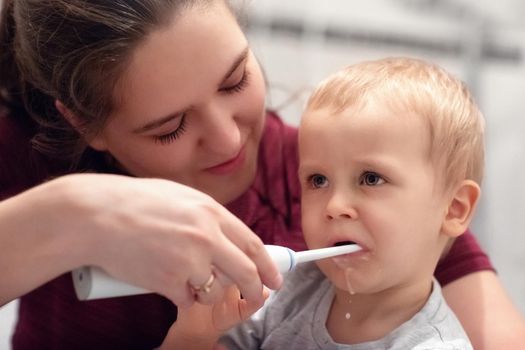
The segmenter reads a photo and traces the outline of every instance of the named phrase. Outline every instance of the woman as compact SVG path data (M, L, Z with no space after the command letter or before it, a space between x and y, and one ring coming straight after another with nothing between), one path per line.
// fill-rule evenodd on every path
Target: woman
M1 203L0 212L9 229L0 233L1 244L8 253L0 263L13 269L3 301L28 293L21 298L18 324L13 339L14 348L151 348L160 344L170 325L176 320L176 305L187 306L196 298L201 303L212 303L232 281L239 285L243 294L253 305L263 301L262 283L278 288L281 279L252 230L266 243L303 247L299 221L299 188L297 182L296 130L283 124L276 115L265 112L264 84L260 68L228 5L222 1L117 0L109 2L77 0L6 1L3 10L2 56L1 60L2 100L7 109L0 129L5 141L0 149L2 195L3 199L47 179L69 173L90 172L121 174L166 180L142 180L112 175L71 175L57 179ZM502 289L486 256L469 233L456 242L436 273L444 285L443 292L472 339L476 349L494 349L525 339L523 322ZM152 295L88 302L76 301L69 274L52 279L80 265L98 265L117 277L162 294L170 299ZM220 205L225 205L244 225Z

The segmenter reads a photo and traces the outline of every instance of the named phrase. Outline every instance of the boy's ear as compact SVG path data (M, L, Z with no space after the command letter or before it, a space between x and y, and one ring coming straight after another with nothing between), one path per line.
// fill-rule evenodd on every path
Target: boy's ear
M60 113L69 123L73 128L77 130L77 132L85 138L87 137L85 129L82 127L80 119L68 108L59 100L55 100L55 107ZM99 151L103 151L107 150L106 143L101 135L98 135L88 140L86 140L91 147Z
M479 185L475 182L471 180L464 180L452 194L442 226L442 233L450 237L458 237L466 231L473 217L481 192Z

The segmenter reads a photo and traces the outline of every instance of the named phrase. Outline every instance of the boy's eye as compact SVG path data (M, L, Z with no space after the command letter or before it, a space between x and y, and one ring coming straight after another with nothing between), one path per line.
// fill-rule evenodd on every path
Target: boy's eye
M385 181L379 174L372 172L365 172L361 177L360 184L368 186L376 186L385 183Z
M308 179L309 184L314 188L322 188L328 186L328 179L323 175L317 174L313 174L315 175L311 175Z

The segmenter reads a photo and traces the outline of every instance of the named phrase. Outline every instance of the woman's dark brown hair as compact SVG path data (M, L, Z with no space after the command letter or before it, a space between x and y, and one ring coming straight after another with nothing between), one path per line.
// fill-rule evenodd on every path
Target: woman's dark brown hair
M34 148L50 157L66 159L76 162L87 147L84 138L97 132L118 103L114 90L128 63L132 52L152 31L167 25L173 21L176 15L186 8L195 4L205 4L209 1L185 0L3 0L0 28L0 105L19 118L30 118L35 127L35 134L32 140ZM55 106L55 100L61 101L82 123L73 128L57 110Z

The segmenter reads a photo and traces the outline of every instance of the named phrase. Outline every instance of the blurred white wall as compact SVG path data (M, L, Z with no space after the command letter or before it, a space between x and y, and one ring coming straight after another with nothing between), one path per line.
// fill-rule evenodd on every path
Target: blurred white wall
M330 73L344 66L361 60L396 55L408 55L432 60L463 79L474 93L487 121L487 142L486 171L482 200L473 228L479 240L489 254L506 288L521 311L525 314L525 276L522 272L525 261L525 185L519 176L525 169L525 43L525 3L519 0L493 1L457 0L374 0L365 1L329 0L265 0L261 1L249 1L245 8L247 16L247 31L253 47L267 75L270 91L269 105L278 108L287 121L297 124L302 108L312 86Z

